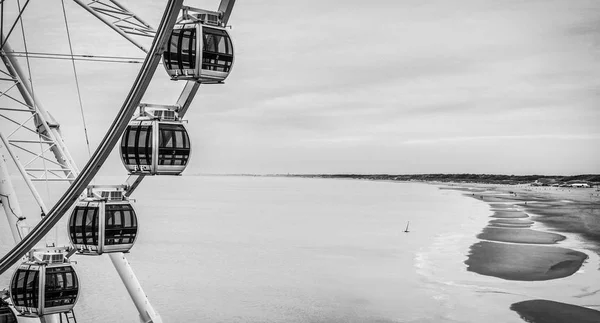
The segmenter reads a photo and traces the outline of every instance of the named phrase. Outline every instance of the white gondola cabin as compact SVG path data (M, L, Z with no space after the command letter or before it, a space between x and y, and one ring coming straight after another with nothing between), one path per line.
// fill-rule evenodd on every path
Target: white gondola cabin
M220 23L218 15L207 13L196 15L190 15L184 12L184 20L177 23L172 31L167 48L163 55L164 65L172 80L193 80L205 83L219 83L224 81L231 71L234 61L234 54L232 41L227 31Z
M142 105L140 114L131 121L125 131L121 140L121 159L129 174L144 175L180 175L187 166L190 156L190 140L184 124L175 111L167 109L152 110L146 111L145 107L150 105Z
M62 254L58 253L51 253L49 254L43 254L41 258L35 257L30 258L30 260L19 265L15 273L12 278L10 289L10 296L15 309L20 315L32 317L41 317L45 315L68 312L73 309L77 301L79 293L79 285L77 275L74 269Z
M79 201L74 208L68 223L69 237L73 246L82 255L97 255L114 252L127 252L134 246L138 231L138 223L135 211L127 198L123 196L123 191L118 189L98 191L93 191L94 186L90 186L87 197Z
M13 312L9 306L8 302L7 304L3 299L0 299L0 323L17 323L17 319L15 313L13 313Z

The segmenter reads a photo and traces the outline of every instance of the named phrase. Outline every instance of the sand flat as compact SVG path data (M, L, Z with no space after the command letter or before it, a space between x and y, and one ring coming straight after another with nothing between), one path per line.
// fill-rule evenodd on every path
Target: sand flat
M505 242L535 244L553 244L566 238L565 236L555 233L545 232L522 228L509 228L511 227L502 228L490 227L488 226L476 237L480 239Z
M598 311L584 307L563 303L548 300L536 299L515 303L511 305L510 309L518 313L524 321L534 323L559 323L566 322L589 323L596 323L600 322L600 311Z
M524 225L524 224L531 225L535 222L527 219L518 219L509 218L505 219L496 219L489 221L489 223L494 224L513 224Z
M490 217L499 218L527 218L528 216L527 214L521 211L517 210L511 211L507 210L504 210L500 211L495 211L493 215Z
M492 223L488 225L488 227L497 228L529 228L532 226L529 224L512 224L494 223L496 224Z
M507 203L490 203L490 207L494 209L511 209L515 207L515 204Z
M467 270L481 274L509 280L528 281L541 281L566 277L576 272L587 258L586 254L570 249L553 246L525 245L498 243L487 241L481 241L471 246L468 258L465 262L468 266Z

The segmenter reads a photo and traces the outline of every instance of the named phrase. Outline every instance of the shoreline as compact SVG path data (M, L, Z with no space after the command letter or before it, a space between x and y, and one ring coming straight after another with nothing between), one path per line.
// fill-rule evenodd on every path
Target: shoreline
M571 249L561 249L554 244L567 239L561 232L578 233L585 237L598 235L598 239L588 239L595 246L594 251L600 255L600 218L597 232L594 226L577 226L578 221L591 221L585 219L577 212L581 206L600 210L600 203L586 201L584 193L559 190L536 192L528 187L511 187L496 185L467 185L453 184L437 186L442 190L453 190L457 188L464 196L486 202L493 212L487 224L477 236L483 243L477 243L470 247L467 262L467 270L481 274L511 280L537 281L567 277L578 271L588 256ZM553 232L531 229L538 222L546 224L547 220L543 213L550 214L554 226L548 226ZM570 211L569 213L557 214L546 210L550 208L554 210L558 205L561 211ZM576 232L575 227L587 228ZM531 213L530 207L534 208L537 213ZM513 259L522 259L517 263ZM576 254L575 258L569 257Z
M480 199L488 204L494 213L493 217L499 219L517 219L542 223L551 231L579 234L594 246L594 251L600 255L600 197L593 188L583 189L577 189L546 187L534 187L526 185L502 185L480 184L446 183L431 182L442 189L449 189L472 193L471 195L462 194L468 197Z
M531 316L531 322L542 323L556 322L543 317L544 312L567 308L574 317L585 318L576 322L597 322L596 317L600 303L594 282L600 280L600 243L594 239L586 238L586 234L593 237L596 232L585 226L575 225L584 221L574 213L563 222L541 221L560 217L556 214L540 215L548 209L559 210L558 206L567 206L576 214L576 207L589 202L588 189L570 189L506 185L413 181L401 181L388 179L368 180L377 183L427 184L437 189L445 189L459 198L470 197L475 207L471 213L466 213L469 221L461 225L462 230L449 232L434 238L432 244L417 252L414 259L416 272L420 275L424 290L433 290L441 306L458 307L467 310L473 306L495 306L489 312L473 322L492 317L501 318L505 321L516 322ZM510 242L486 240L477 237L486 227L494 229L490 234L513 232L508 235L519 240ZM463 261L474 245L477 250L472 258L473 266L480 266L485 270L495 271L496 275L486 275L467 269L470 265ZM358 178L295 177L278 176L282 178L365 180ZM466 295L470 297L471 305L453 301ZM541 299L542 303L529 303L525 309L517 304ZM585 208L597 209L598 202L592 205ZM549 309L545 302L558 305ZM447 317L454 317L453 311L447 311ZM530 231L514 233L522 228ZM439 218L445 222L449 218ZM444 263L448 267L439 267Z
M600 199L587 191L556 188L539 188L535 187L454 183L434 183L441 189L460 191L463 196L479 200L487 203L491 213L487 224L477 236L480 240L471 246L465 262L468 271L505 280L529 282L562 279L577 273L590 257L587 252L600 255ZM563 321L584 322L600 322L600 311L590 308L591 304L582 306L544 299L526 299L510 305L510 309L518 314L523 321L539 323L550 323ZM580 237L585 244L585 250L578 251L565 246L562 242L568 239L567 235Z

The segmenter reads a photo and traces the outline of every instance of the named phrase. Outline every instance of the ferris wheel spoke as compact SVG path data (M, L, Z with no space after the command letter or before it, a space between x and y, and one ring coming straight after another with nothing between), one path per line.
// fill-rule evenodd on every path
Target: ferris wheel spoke
M234 4L235 4L235 0L221 0L218 10L221 14L221 20L224 25L228 25L227 24L232 12Z
M22 15L28 5L30 1L31 0L27 0L23 7L19 10L19 13L17 17L9 30L5 38L4 35L1 35L2 39L2 44L1 42L0 50L4 49L4 47L9 38L17 24L22 17ZM2 27L3 25L3 18L5 17L2 17ZM4 2L3 0L2 5Z
M156 30L147 23L141 18L121 4L115 0L96 0L87 4L81 0L73 0L79 5L119 34L144 52L148 51L140 42L129 35L148 37L153 38L156 34Z

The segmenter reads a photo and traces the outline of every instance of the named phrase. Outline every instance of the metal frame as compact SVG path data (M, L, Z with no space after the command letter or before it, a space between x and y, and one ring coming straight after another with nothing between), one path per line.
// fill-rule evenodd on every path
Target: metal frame
M156 36L139 74L119 113L102 142L83 170L75 179L63 196L32 231L29 235L25 236L15 247L0 260L0 273L4 272L17 262L43 238L69 209L71 205L85 189L108 156L132 116L149 84L152 76L159 62L164 44L174 25L182 4L183 0L169 0ZM123 254L118 253L109 255L111 259L134 302L143 322L162 322L160 317L150 304L145 294ZM51 119L30 94L32 93L25 83L19 82L18 87L27 103L28 98L33 104L28 105L36 107L44 115L38 118L46 130L48 138L55 143L59 142L54 135L59 130L50 128L46 121ZM76 167L68 162L71 158L69 154L64 152L60 144L56 145L58 150L57 160L62 160L76 173ZM2 59L11 74L19 76L18 72L10 72L19 70L18 64L11 62L11 57L2 54Z
M0 92L0 97L5 96L26 107L26 109L12 108L0 108L0 111L27 112L32 113L31 117L24 122L8 119L18 125L17 129L2 141L25 179L46 215L38 225L23 239L29 228L18 206L18 201L12 185L4 159L0 157L0 198L11 226L11 231L17 245L0 260L0 275L33 247L56 223L68 210L97 172L123 131L142 97L159 62L163 47L170 34L184 0L169 0L159 27L158 32L115 0L104 1L96 0L86 4L79 0L73 0L139 48L148 53L138 76L124 104L104 139L94 154L80 173L62 139L58 124L36 99L31 88L24 81L26 77L13 55L6 54L13 51L6 39L0 51L0 56L9 73L0 72L9 78L0 77L0 81L13 82L7 91ZM151 305L123 253L114 253L109 256L136 306L142 322L163 322ZM35 181L55 181L64 180L73 183L59 201L49 212L30 182ZM200 86L199 82L187 81L177 101L177 106L181 117L185 114ZM222 0L219 7L221 21L224 27L230 16L235 0ZM129 197L141 182L145 176L132 175L126 180L127 190L124 196ZM39 141L10 139L21 128L40 136ZM23 166L11 150L11 146L34 155L33 159ZM130 35L155 38L149 50L138 44ZM40 155L24 147L27 144L45 144L50 145ZM36 160L48 161L55 164L59 168L51 168L27 167ZM16 86L25 102L21 102L6 93ZM57 162L52 161L43 155L48 151L52 151ZM34 119L36 130L29 128L24 124ZM33 173L43 171L45 175L36 175ZM56 176L49 179L49 174ZM108 18L117 19L112 22Z
M27 229L29 226L26 221L26 219L23 215L21 208L9 174L7 165L4 156L0 156L0 202L3 206L14 241L17 243L27 234ZM2 148L2 144L0 142L0 148Z
M78 4L93 15L133 44L145 52L149 51L131 36L130 35L154 38L156 34L156 30L139 17L115 0L101 1L103 0L94 0L88 3L81 0L73 0Z

